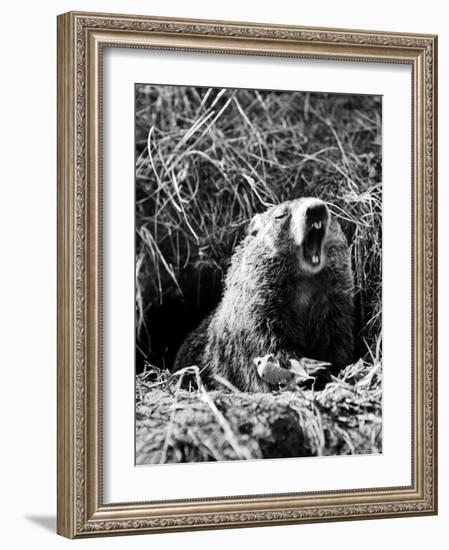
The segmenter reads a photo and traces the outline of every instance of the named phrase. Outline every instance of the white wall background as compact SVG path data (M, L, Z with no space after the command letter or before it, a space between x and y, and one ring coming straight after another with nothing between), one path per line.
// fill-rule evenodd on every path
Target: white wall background
M165 0L159 3L141 2L137 0L71 0L28 2L16 0L2 5L0 112L0 344L0 400L1 436L0 469L1 545L5 548L64 548L71 544L83 549L88 547L143 548L198 550L212 546L217 549L254 547L263 550L286 545L317 549L376 549L399 544L408 550L427 548L438 550L446 548L449 534L449 400L446 395L449 387L448 362L449 357L448 318L445 307L448 303L449 258L445 236L449 234L449 219L447 215L449 163L446 152L449 148L448 115L449 79L449 33L444 2L433 0L397 3L381 0L369 4L355 0L323 0L309 3L275 0L210 2L206 0ZM83 10L325 26L433 33L439 33L440 62L439 66L440 230L440 376L440 513L438 517L372 521L98 539L70 542L55 535L56 493L56 120L56 14L70 10Z

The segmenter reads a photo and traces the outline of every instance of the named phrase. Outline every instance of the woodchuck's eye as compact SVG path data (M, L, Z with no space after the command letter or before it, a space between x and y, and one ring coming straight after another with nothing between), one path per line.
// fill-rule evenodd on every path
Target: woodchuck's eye
M274 214L274 218L277 220L281 220L287 217L287 211L285 210L283 211L281 211Z

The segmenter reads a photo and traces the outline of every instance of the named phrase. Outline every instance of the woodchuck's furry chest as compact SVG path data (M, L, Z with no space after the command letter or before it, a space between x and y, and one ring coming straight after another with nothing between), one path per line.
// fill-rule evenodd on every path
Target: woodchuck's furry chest
M298 286L295 290L293 297L292 304L294 309L299 313L307 313L315 298L316 290L316 285L312 281L305 279Z
M307 343L315 336L317 309L322 313L322 305L327 299L325 290L315 278L305 278L291 287L284 297L284 303L280 304L280 318L281 322L279 328L280 332L279 336L292 346L307 347Z

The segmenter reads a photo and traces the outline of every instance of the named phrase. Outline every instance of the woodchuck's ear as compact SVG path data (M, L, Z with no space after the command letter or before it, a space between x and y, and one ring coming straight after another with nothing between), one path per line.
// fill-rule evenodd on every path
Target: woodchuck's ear
M251 220L248 227L248 234L253 236L257 234L262 226L262 217L260 214L256 214Z

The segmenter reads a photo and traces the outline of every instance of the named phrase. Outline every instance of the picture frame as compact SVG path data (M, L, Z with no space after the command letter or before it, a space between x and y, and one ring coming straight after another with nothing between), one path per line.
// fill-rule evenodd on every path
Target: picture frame
M71 12L58 16L58 382L58 459L57 532L68 538L111 535L275 525L298 523L428 515L437 514L437 36L430 35L335 29L78 12ZM411 444L410 453L411 483L399 486L382 486L281 493L265 492L240 496L219 494L202 498L153 498L149 489L147 499L105 503L103 427L106 412L103 406L104 352L103 328L104 294L103 247L105 229L103 225L104 191L103 185L102 128L103 53L107 48L145 51L196 52L205 56L234 54L249 59L258 57L320 60L335 63L405 65L411 69L411 228L411 311L407 312L411 325Z

